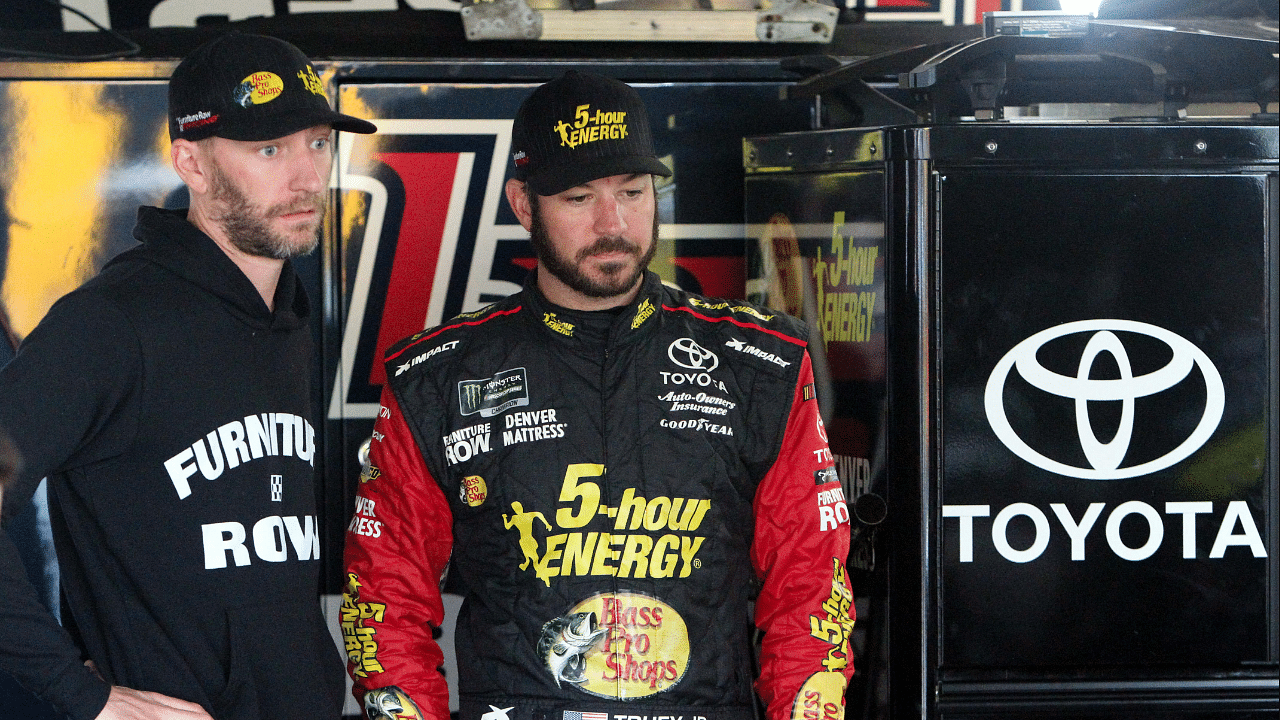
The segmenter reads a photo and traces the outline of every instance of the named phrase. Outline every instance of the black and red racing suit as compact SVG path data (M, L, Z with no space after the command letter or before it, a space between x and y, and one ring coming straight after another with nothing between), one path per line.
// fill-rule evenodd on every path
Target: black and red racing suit
M753 671L749 608L755 597L755 622L764 632L757 688L771 720L842 718L844 687L853 670L849 642L853 603L844 567L848 544L848 514L818 413L804 326L789 317L744 302L711 300L672 289L649 272L636 300L616 314L576 313L549 304L530 282L520 294L402 341L387 353L387 384L347 538L348 583L342 621L357 699L368 689L398 685L434 720L448 720L448 695L432 630L443 621L440 581L464 598L455 633L462 720L596 720L608 715L750 720Z

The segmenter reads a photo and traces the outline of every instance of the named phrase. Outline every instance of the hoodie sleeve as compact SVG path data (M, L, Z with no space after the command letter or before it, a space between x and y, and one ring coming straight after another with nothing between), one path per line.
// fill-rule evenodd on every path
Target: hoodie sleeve
M130 397L141 373L137 337L123 313L111 303L90 293L74 292L58 302L24 342L15 358L0 371L0 421L22 456L24 468L3 491L3 517L6 522L27 503L42 477L118 454L127 448L136 430L136 409ZM7 591L0 619L7 632L0 634L0 666L29 690L76 720L95 718L106 702L110 688L84 666L81 651L40 601L7 530L0 534L0 582Z
M810 359L806 351L792 396L790 412L779 454L758 487L754 503L755 533L751 554L755 570L763 582L756 606L756 625L765 631L761 652L761 671L756 688L767 707L767 720L839 720L844 717L844 692L854 667L849 638L853 625L853 599L845 568L849 542L849 513L832 461L812 387L814 382Z

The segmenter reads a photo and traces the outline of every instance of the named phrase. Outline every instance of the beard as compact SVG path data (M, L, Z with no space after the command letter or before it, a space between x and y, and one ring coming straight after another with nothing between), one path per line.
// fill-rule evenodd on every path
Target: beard
M319 193L261 209L253 205L245 193L215 165L211 174L212 199L223 204L225 210L217 220L221 223L228 238L237 249L252 256L283 260L306 255L318 246L319 232L325 213L324 197ZM272 218L305 210L315 210L314 227L309 230L301 227L288 235L272 229L268 221Z
M530 193L532 216L530 231L530 241L536 256L545 269L568 287L584 296L599 299L617 297L633 289L650 264L656 252L659 230L658 214L656 204L654 209L650 247L644 252L639 245L619 236L602 236L571 258L558 252L552 242L540 215L537 194ZM591 255L623 251L638 260L629 273L624 263L607 263L599 268L606 277L597 280L586 275L581 266Z

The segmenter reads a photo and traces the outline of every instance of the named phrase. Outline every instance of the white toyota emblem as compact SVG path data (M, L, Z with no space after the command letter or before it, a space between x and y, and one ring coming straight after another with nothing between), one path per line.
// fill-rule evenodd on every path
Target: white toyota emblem
M686 369L710 372L718 367L718 357L712 352L702 347L689 338L679 338L670 344L668 350L668 356L675 364Z
M1101 319L1066 323L1034 334L1014 347L995 365L985 388L985 408L988 420L997 437L1017 456L1042 469L1069 477L1098 480L1134 478L1165 469L1190 456L1208 440L1222 419L1226 396L1219 372L1204 352L1183 337L1152 324L1114 319ZM1011 427L1005 413L1003 391L1010 372L1013 367L1033 387L1075 401L1077 434L1090 468L1073 467L1051 459L1028 446ZM1194 366L1198 368L1206 387L1206 402L1201 420L1190 436L1165 456L1136 465L1120 468L1133 434L1135 399L1163 392L1185 380ZM1092 332L1080 359L1077 374L1073 378L1050 371L1040 364L1035 354L1046 342L1072 334ZM1114 330L1144 335L1165 342L1172 352L1172 359L1159 370L1134 377L1126 349ZM1088 412L1088 401L1121 401L1120 424L1111 442L1098 442ZM1089 374L1096 356L1104 352L1111 354L1119 368L1120 379L1090 379Z

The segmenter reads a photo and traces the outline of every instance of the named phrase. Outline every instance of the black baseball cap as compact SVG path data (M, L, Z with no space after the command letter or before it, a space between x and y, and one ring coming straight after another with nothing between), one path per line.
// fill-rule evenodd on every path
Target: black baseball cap
M168 101L170 138L196 141L212 136L245 141L273 140L313 126L328 125L338 130L364 134L375 133L376 126L367 121L336 112L330 107L323 85L307 57L289 42L266 36L231 32L201 45L180 63L170 78Z
M673 174L655 155L645 106L634 89L619 80L571 69L561 77L541 85L522 103L513 121L512 150L516 177L542 196L554 195L573 187L599 178L624 174L648 173L666 177Z

